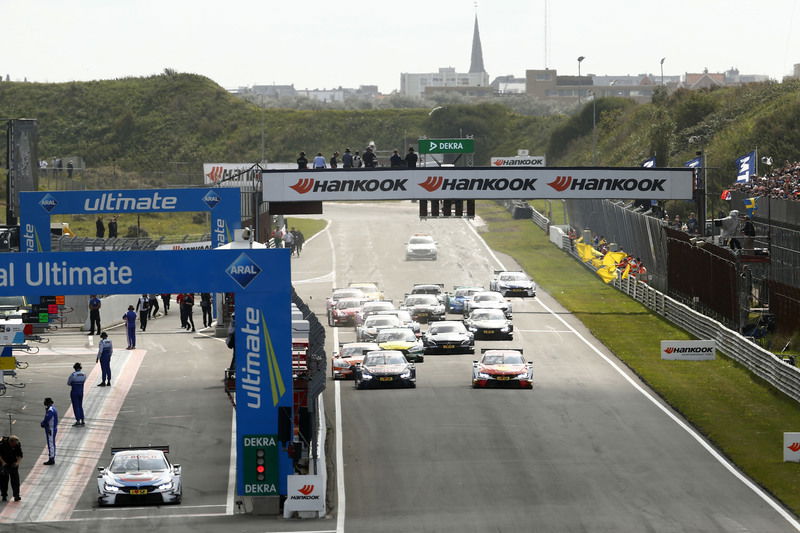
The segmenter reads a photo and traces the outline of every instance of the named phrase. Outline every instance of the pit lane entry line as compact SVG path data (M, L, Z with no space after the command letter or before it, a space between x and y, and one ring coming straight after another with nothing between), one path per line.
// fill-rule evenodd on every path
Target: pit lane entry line
M628 375L613 361L558 314L537 298L538 303L550 314L558 320L573 333L589 348L606 362L636 390L665 414L674 422L685 431L709 453L713 458L788 522L796 531L800 531L800 523L776 501L769 496L746 476L742 474L721 454L709 444L696 432L694 428L680 419L646 390ZM493 251L469 222L465 221L468 227L479 240L500 268L505 270L506 268Z
M100 370L99 364L95 364L87 379L86 393L84 399L84 408L87 414L87 425L83 427L73 427L74 416L71 406L61 416L57 444L56 464L52 467L41 464L49 458L46 446L35 460L35 464L21 485L22 502L7 504L0 515L0 523L19 522L43 522L68 520L88 483L95 482L94 469L104 452L112 427L138 372L146 352L142 350L116 352L112 360L112 375L119 376L112 387L98 389L93 385L99 380Z

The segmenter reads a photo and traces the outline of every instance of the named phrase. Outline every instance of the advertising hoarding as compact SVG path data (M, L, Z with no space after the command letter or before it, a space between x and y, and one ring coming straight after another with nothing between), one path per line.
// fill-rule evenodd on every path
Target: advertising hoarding
M485 167L449 168L441 167L403 170L384 169L265 171L263 175L263 197L266 202L286 202L340 200L528 199L600 199L604 198L627 199L692 199L692 169L683 167L650 169L640 167L628 168L519 168Z

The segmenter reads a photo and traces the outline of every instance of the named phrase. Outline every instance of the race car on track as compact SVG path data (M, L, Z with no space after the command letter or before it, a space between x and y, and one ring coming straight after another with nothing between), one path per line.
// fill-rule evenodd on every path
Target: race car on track
M370 342L375 341L377 335L380 330L387 328L395 328L402 327L402 323L398 317L390 315L381 315L377 314L368 316L365 320L364 323L356 328L356 336L358 342Z
M424 362L424 355L425 349L423 343L414 333L410 328L398 327L400 328L388 328L378 331L375 341L382 350L394 350L401 351L408 361L419 363Z
M513 339L513 326L511 322L500 309L490 309L475 309L464 322L466 329L474 334L475 338L498 338Z
M356 342L354 343L348 343L340 345L339 350L333 355L332 364L332 375L333 379L345 379L353 377L353 368L362 362L366 352L379 350L380 348L376 343L366 342Z
M356 324L356 318L360 310L364 300L360 298L341 298L336 304L329 314L329 326L352 325Z
M141 447L111 448L112 458L111 463L106 467L99 467L98 484L98 501L99 505L141 504L148 503L159 504L180 503L182 499L181 466L177 464L171 464L167 457L169 446L141 446Z
M533 364L525 360L522 349L481 349L481 358L477 361L473 361L472 380L472 388L499 386L509 386L533 389Z
M421 322L430 322L443 319L445 314L444 309L444 305L439 301L435 295L427 294L419 294L415 295L407 294L401 308L410 312L412 319Z
M368 300L384 300L384 293L380 290L375 282L351 282L348 284L348 288L356 288L361 290L365 295Z
M328 320L328 324L332 326L332 314L338 301L345 298L366 300L366 297L360 289L348 288L338 288L333 290L332 295L326 299L326 307Z
M489 286L490 291L494 291L498 292L503 296L527 296L534 297L536 293L536 284L522 271L510 271L496 270Z
M444 291L444 284L415 284L412 288L410 294L431 294L435 295L440 302L444 303L446 294Z
M453 292L454 293L446 293L445 300L446 312L451 313L464 313L465 306L466 302L471 300L474 295L479 292L484 292L487 290L482 287L459 286L455 286Z
M364 302L355 317L355 325L358 326L364 323L364 322L369 316L380 313L384 311L395 309L395 306L391 300L381 300L377 301L368 301Z
M416 234L411 236L406 246L406 260L436 260L438 255L437 245L432 236L425 234Z
M412 388L416 387L416 372L415 365L409 362L400 351L383 350L367 352L362 363L355 368L355 388L360 389L384 386L406 386Z
M411 328L418 337L421 335L420 326L419 322L413 320L410 314L407 310L401 309L391 309L379 311L378 315L392 315L397 316L400 320L403 327Z
M499 309L510 319L512 316L512 304L499 293L494 291L486 291L473 294L472 300L466 301L464 308L464 316L468 316L473 310L482 309Z
M423 336L423 342L425 349L425 353L474 353L474 334L466 329L463 323L458 321L441 321L431 325L428 330Z

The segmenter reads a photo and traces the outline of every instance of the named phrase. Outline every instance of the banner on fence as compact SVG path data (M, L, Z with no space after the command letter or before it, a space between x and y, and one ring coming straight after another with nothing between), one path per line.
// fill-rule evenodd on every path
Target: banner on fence
M669 340L661 340L661 358L665 360L685 360L692 361L711 360L715 359L716 349L716 342L712 340L693 340L689 341Z

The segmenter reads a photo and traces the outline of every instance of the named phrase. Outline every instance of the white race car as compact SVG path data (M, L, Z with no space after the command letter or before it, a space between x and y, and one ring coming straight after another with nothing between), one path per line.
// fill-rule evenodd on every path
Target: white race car
M142 447L111 448L112 458L110 465L106 467L98 467L98 504L103 505L121 505L130 504L137 505L147 503L159 504L180 503L182 499L181 466L177 464L171 464L167 457L169 446L142 446Z
M534 297L536 293L536 285L523 271L509 271L495 270L493 279L490 281L489 290L498 292L504 296L527 296Z

